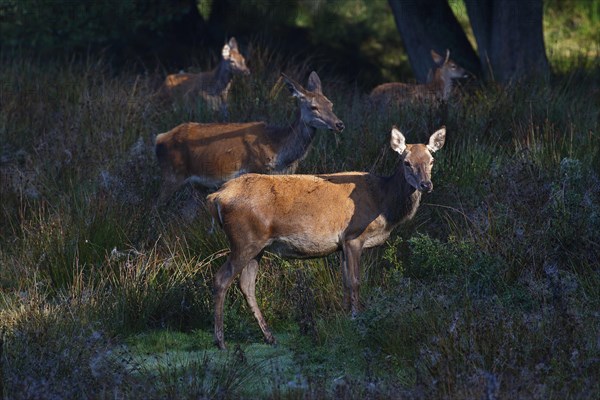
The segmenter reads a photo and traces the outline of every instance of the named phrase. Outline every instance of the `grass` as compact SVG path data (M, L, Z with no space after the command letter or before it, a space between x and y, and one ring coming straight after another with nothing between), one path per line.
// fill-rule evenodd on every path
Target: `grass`
M308 173L361 169L389 175L398 159L388 150L389 130L396 123L411 142L423 141L443 123L448 129L447 144L436 156L434 171L435 192L425 197L415 220L395 232L385 246L365 252L362 259L362 314L352 321L343 309L339 256L303 261L264 256L258 278L258 300L280 343L276 348L262 344L261 334L237 287L229 291L224 324L230 351L218 352L212 345L212 275L229 253L223 232L207 235L211 223L201 205L202 194L189 187L180 190L166 208L154 209L160 177L152 151L152 137L186 120L207 121L219 118L199 104L164 107L152 96L162 77L113 70L101 60L41 62L4 57L0 73L0 143L0 213L0 388L3 398L395 398L595 398L599 395L600 276L597 261L600 255L599 105L594 96L600 88L600 66L588 62L573 71L563 72L546 81L522 82L516 86L469 85L459 88L458 101L442 108L411 104L389 112L374 112L365 105L364 94L323 74L324 91L348 129L338 135L321 132L299 172ZM282 124L293 117L295 104L278 82L279 67L303 83L314 65L282 60L268 50L256 48L250 61L253 76L235 81L230 108L232 121L265 119Z

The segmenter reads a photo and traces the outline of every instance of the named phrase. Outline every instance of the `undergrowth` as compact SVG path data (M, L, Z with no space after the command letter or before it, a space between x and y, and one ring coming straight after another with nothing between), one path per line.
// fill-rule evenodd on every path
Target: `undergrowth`
M225 331L232 350L221 354L212 348L212 276L228 255L227 240L219 230L212 234L200 188L183 187L165 207L155 208L160 178L152 151L153 136L183 122L222 119L200 104L164 105L154 95L162 77L113 70L101 60L40 62L4 58L1 62L0 159L0 283L1 377L3 398L215 398L253 397L288 398L595 398L600 392L599 304L600 168L598 65L553 77L550 81L530 81L507 87L477 83L463 85L451 104L427 107L417 103L382 112L369 108L362 92L322 75L324 91L348 129L337 135L322 131L297 172L312 173L352 170L391 174L398 158L389 149L389 130L395 123L411 142L422 142L442 124L447 126L447 143L437 156L434 171L435 192L425 196L415 219L395 232L385 246L364 252L361 263L363 312L353 321L343 311L339 255L316 260L284 260L267 253L261 263L257 287L259 305L281 341L280 350L269 350L238 288L229 292L225 310ZM303 84L315 64L282 60L266 49L254 48L249 63L253 75L234 80L229 111L231 121L265 120L282 125L294 118L296 105L279 80L280 69ZM145 336L165 334L160 349Z

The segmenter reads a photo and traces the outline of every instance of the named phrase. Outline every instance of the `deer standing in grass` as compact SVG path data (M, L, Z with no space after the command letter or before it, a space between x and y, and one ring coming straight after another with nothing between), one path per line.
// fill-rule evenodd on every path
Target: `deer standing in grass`
M449 50L446 51L446 58L443 57L433 50L431 50L431 56L436 65L431 81L424 84L410 84L397 82L385 83L374 88L370 94L370 99L374 105L385 106L396 103L400 103L411 100L426 101L436 100L447 101L451 93L454 79L467 77L466 71L461 67L449 58L450 54Z
M363 172L352 172L318 175L281 175L275 176L248 174L228 182L218 191L208 196L208 208L213 218L220 223L229 241L231 251L226 261L214 276L215 340L219 348L224 349L223 310L226 293L235 277L240 276L240 287L268 343L274 343L275 339L268 327L256 301L255 288L258 265L264 251L268 250L288 258L307 258L320 257L342 250L342 269L345 303L354 317L359 310L359 263L362 250L383 244L397 225L410 219L415 215L423 192L430 192L433 188L431 173L433 162L432 154L443 147L445 140L445 126L431 135L428 144L406 144L404 135L394 127L391 132L391 148L401 155L401 162L392 176L382 177Z
M298 98L299 111L296 120L289 125L281 127L268 125L263 122L233 123L184 123L165 133L159 134L156 138L155 150L163 176L163 183L159 203L165 200L188 179L192 180L209 189L216 189L225 182L246 173L276 174L294 173L299 163L307 154L319 128L340 132L344 129L344 123L333 113L333 105L322 92L322 85L317 73L313 71L310 75L306 89L290 78L282 74L283 80L293 96Z
M233 78L235 74L249 75L250 72L246 65L244 57L239 51L236 39L232 37L222 48L222 59L215 69L211 71L198 73L181 73L168 75L165 80L161 88L160 92L163 96L172 100L181 101L192 101L199 97L203 99L213 111L220 111L227 115L227 99Z

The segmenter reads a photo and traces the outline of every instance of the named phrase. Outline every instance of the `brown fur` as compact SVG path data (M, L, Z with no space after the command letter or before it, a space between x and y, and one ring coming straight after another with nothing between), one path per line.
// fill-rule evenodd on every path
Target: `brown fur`
M309 91L285 76L286 83L293 94L300 99L300 112L297 120L288 127L269 126L263 122L235 123L184 123L156 137L156 153L163 175L163 187L159 201L163 201L187 179L192 177L203 186L210 188L217 188L225 182L242 174L251 172L267 174L274 173L294 173L298 163L306 154L315 135L316 128L324 128L335 131L340 131L345 127L333 112L331 103L322 93L320 80L314 71L309 79Z
M445 128L432 135L428 145L418 144L406 145L402 133L393 129L391 147L402 155L403 162L391 177L382 177L362 172L351 172L317 175L277 175L273 176L249 174L227 182L220 190L208 196L208 209L214 219L220 222L230 242L231 253L215 277L215 338L219 347L224 348L223 307L226 291L235 277L240 274L240 285L267 341L273 343L274 339L257 305L254 292L256 272L262 253L267 249L284 257L299 258L320 257L341 250L343 254L342 270L344 279L345 303L354 315L358 312L359 262L361 250L383 244L397 225L413 217L419 205L422 191L431 191L433 187L430 179L433 160L431 153L442 147L445 139Z
M225 109L229 91L234 74L248 75L250 72L246 65L244 57L239 51L236 39L232 37L227 44L225 44L222 50L222 58L218 66L214 69L210 71L197 73L181 73L168 75L165 80L159 92L162 97L168 99L176 101L193 101L200 96L209 106L213 110Z
M279 143L275 140L270 140L270 136L276 138L274 130L268 128L266 124L262 122L224 124L214 123L203 124L199 123L187 123L180 125L168 132L158 135L156 141L157 148L163 146L167 149L164 157L159 156L159 162L166 175L173 174L181 182L190 176L200 177L199 182L205 187L217 187L228 180L245 172L271 173L270 163L276 158Z
M427 101L440 100L447 101L450 95L452 88L452 79L465 77L465 70L453 61L449 59L449 52L448 50L445 59L438 54L433 50L431 50L432 58L436 64L436 68L433 73L433 77L430 82L423 84L410 84L398 82L385 83L374 88L370 94L370 100L377 106L386 106L395 103L400 103L406 101Z

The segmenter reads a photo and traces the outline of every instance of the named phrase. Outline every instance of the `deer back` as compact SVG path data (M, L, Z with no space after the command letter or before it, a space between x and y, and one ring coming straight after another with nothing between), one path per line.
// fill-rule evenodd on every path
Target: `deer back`
M466 71L455 62L449 58L450 54L449 50L445 51L447 56L443 57L433 50L431 50L431 56L435 65L432 73L430 73L431 80L424 84L412 84L397 82L386 83L378 86L373 89L369 97L371 102L376 105L388 105L392 103L401 103L407 101L423 101L448 100L452 89L452 80L466 76Z
M197 73L181 73L168 75L163 84L160 91L164 97L168 97L174 100L191 100L198 95L208 102L213 109L217 108L227 97L233 76L234 74L247 75L251 72L246 65L245 58L240 52L235 38L231 38L222 48L221 59L216 68L210 71Z
M156 153L162 168L171 170L175 175L185 178L194 176L210 184L206 186L217 186L233 177L250 171L268 173L269 162L274 159L276 152L268 138L266 124L262 122L253 122L249 123L233 123L227 124L211 123L207 124L197 123L184 123L163 134L158 135L156 139Z
M379 245L387 238L394 227L413 216L419 205L420 191L432 191L431 174L433 159L431 154L443 146L445 139L445 127L431 135L429 144L405 144L404 136L394 127L390 143L391 147L401 155L402 161L392 177L381 177L363 172L351 172L317 175L278 175L272 176L249 174L227 182L219 191L208 196L209 209L214 218L222 224L234 248L242 248L246 245L260 243L265 247L271 246L282 255L296 257L316 257L338 250L344 241L358 239L368 247Z

